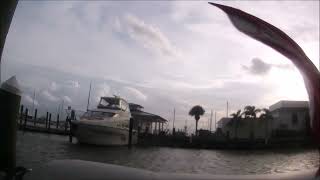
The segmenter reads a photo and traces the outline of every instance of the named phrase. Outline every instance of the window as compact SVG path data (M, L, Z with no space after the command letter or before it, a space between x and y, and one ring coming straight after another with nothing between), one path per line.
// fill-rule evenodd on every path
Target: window
M88 119L99 119L101 120L107 117L112 117L116 114L114 113L109 112L93 111L89 111L85 113L82 117Z
M128 109L128 103L126 101L122 100L121 101L121 108L123 111L127 111Z
M297 124L298 126L298 118L297 113L293 113L292 115L291 122L292 120L292 125L296 126Z

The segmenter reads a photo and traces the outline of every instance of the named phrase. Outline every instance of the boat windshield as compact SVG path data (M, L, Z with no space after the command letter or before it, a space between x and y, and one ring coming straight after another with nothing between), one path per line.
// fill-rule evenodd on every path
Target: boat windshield
M93 111L88 111L81 117L88 119L102 119L108 117L113 117L116 113L109 112Z
M101 98L100 102L98 106L98 108L114 109L120 109L120 99L116 98Z

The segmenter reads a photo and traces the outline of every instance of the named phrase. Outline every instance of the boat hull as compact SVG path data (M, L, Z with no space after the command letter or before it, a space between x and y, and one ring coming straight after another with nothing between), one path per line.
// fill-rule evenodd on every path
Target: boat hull
M95 125L78 123L73 123L72 126L72 133L77 139L79 143L98 145L109 146L115 146L128 145L129 137L129 131L128 129L112 127ZM137 142L137 132L133 130L132 139L132 144L136 144Z

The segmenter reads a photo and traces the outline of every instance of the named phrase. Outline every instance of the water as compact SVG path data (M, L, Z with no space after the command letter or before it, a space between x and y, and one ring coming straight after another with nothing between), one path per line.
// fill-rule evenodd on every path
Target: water
M202 150L158 147L146 148L134 148L129 150L125 147L104 147L74 144L68 143L68 137L55 135L50 135L26 132L27 133L18 132L17 151L17 165L21 165L30 168L34 168L55 159L77 159L95 161L121 165L146 169L157 172L201 173L210 174L254 174L277 173L296 171L318 167L319 163L319 156L317 150L313 149L305 149L264 150L252 151L243 150L239 151L233 150Z

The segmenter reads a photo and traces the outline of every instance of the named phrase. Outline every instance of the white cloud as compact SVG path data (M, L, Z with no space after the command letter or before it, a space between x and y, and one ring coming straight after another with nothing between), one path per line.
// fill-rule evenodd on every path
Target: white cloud
M96 102L100 100L101 97L106 96L111 96L112 94L111 95L111 90L110 86L106 83L105 82L103 83L98 85L97 90L96 88L94 98Z
M71 87L72 88L80 88L80 83L77 81L73 80L69 80L68 82L67 80L67 86Z
M58 86L56 82L51 82L50 86L50 90L53 91L54 91L58 90Z
M147 100L147 96L144 93L137 89L132 87L126 86L125 88L124 86L124 91L125 91L128 97L128 99L136 99L145 101Z
M132 15L129 15L125 16L125 21L128 32L130 37L136 41L142 44L143 47L151 50L159 54L167 56L171 56L175 57L178 56L178 52L177 52L176 48L164 34L157 26L145 23L144 21Z
M268 74L270 70L274 67L282 69L291 69L292 71L293 67L291 65L287 64L275 64L267 63L262 60L258 58L253 58L251 61L251 65L249 66L242 65L244 66L242 66L245 70L254 75L264 75Z
M55 102L59 100L59 98L50 93L48 90L45 90L41 92L41 95L46 99L50 101Z
M70 97L68 96L63 96L63 100L67 102L67 103L71 103L72 101Z
M26 102L30 104L33 104L33 102L35 106L38 106L39 104L37 100L33 100L33 98L31 98L31 96L27 94L24 94L23 97Z

